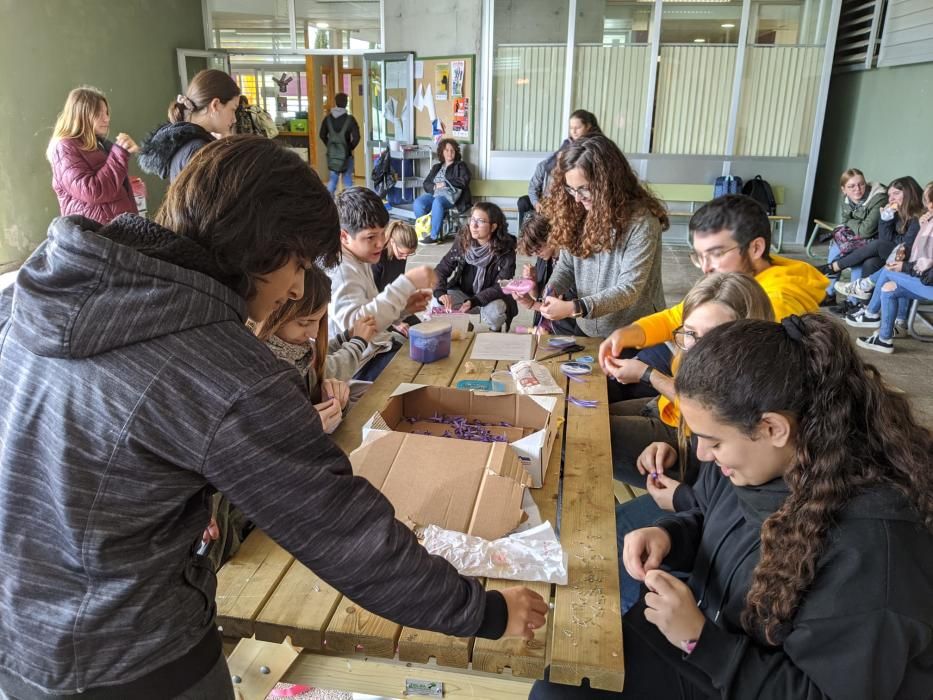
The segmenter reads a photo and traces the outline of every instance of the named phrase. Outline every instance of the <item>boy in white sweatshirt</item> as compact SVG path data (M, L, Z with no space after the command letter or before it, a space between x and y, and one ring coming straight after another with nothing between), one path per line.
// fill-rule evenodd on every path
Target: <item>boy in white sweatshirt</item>
M402 344L402 340L388 329L400 319L425 309L437 278L431 266L421 266L407 271L379 292L372 275L372 265L379 262L385 243L383 232L390 220L384 204L373 191L360 187L353 187L342 191L335 199L340 219L342 259L339 265L326 271L332 282L332 295L328 310L330 336L334 337L350 328L359 317L373 316L378 330L363 358L363 365L356 375L356 379L373 381L388 363Z

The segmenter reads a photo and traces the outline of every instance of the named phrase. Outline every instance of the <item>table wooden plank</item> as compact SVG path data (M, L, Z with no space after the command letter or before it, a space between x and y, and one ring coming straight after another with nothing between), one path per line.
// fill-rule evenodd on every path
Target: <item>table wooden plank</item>
M606 384L601 375L594 375L583 383L569 383L570 396L601 401L599 409L582 408L568 403L562 493L561 541L569 558L568 585L556 587L550 650L550 680L559 683L578 685L588 677L592 688L622 691L624 675L611 453ZM587 354L596 355L599 339L582 339Z
M255 634L258 639L277 643L290 636L295 645L315 650L324 649L323 631L331 619L342 597L340 593L322 580L305 566L296 560L292 564L257 617L255 623Z
M551 630L550 614L544 626L535 631L534 640L514 639L476 639L473 651L473 669L499 673L508 667L515 676L537 679L543 678L547 660L547 646ZM542 489L532 489L532 495L539 509L542 521L549 521L556 528L557 505L561 468L564 427L565 399L560 395L554 411L554 420L561 421L550 457ZM486 586L487 590L500 590L509 586L523 585L540 594L547 601L551 600L553 585L540 582L525 582L497 579L489 579ZM560 387L565 390L568 380L559 370L560 359L544 361ZM508 363L500 363L498 369L507 369Z
M272 594L294 559L290 554L280 547L263 532L255 530L242 544L237 554L220 569L217 578L218 582L216 596L218 624L223 627L226 635L248 637L253 634L253 621Z

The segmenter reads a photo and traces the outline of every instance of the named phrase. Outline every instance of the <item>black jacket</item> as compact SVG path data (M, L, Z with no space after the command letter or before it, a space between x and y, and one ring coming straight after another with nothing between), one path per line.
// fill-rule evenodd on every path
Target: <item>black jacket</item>
M380 259L378 263L373 264L372 269L373 278L379 292L383 291L387 285L403 274L405 273L407 260L401 259L390 259L387 246L382 252Z
M510 235L507 239L509 250L493 258L486 275L482 291L473 295L473 284L476 268L466 262L457 240L435 268L438 280L434 293L435 298L439 298L451 289L458 289L465 293L473 308L484 306L497 299L505 300L510 320L517 314L517 304L511 296L503 292L499 283L500 279L513 279L515 272L516 260L514 240Z
M710 682L721 698L873 700L887 698L929 698L933 689L933 537L900 494L881 486L852 499L828 537L813 584L803 600L781 647L774 647L745 633L739 623L753 569L759 560L759 532L761 523L782 504L787 492L783 479L756 488L734 487L715 465L704 464L695 489L698 508L663 519L657 524L669 532L674 547L664 563L677 570L691 570L689 583L707 620L695 650L678 665L684 676L698 678L701 687ZM643 615L643 606L632 610Z
M338 117L334 117L330 113L322 120L319 131L319 139L326 145L328 141L328 130L327 125L329 120L332 120L334 130L339 133L344 126L345 121L349 119L350 123L345 134L348 149L348 153L352 155L353 151L359 143L361 139L360 131L358 123L352 115L346 113Z
M911 247L920 229L919 219L915 217L910 220L905 227L903 232L899 234L896 226L897 218L886 221L882 219L879 223L879 240L886 241L899 245L903 244L905 248L905 254L909 257Z
M140 148L138 156L140 167L144 172L173 181L198 149L215 140L214 136L199 125L189 122L170 122L160 126L147 136Z
M457 210L462 211L472 204L472 198L469 187L471 179L471 174L467 164L460 160L453 163L448 167L445 176L450 185L462 191L454 205ZM434 180L443 163L436 163L432 167L424 181L423 186L426 193L433 194L435 189Z

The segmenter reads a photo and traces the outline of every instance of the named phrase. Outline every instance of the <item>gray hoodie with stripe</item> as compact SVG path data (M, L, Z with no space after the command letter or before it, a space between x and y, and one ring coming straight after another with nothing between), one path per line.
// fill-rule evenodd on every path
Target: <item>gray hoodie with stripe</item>
M166 665L184 659L214 627L214 577L194 551L209 517L210 494L220 489L263 530L323 579L370 611L403 624L463 636L501 636L506 626L505 600L425 552L408 529L395 520L391 504L366 481L353 476L347 458L324 433L297 371L277 358L244 326L245 301L211 274L211 255L197 244L136 216L124 215L105 227L79 217L56 219L45 241L23 266L14 285L0 293L0 687L24 700L35 697L158 697ZM139 679L148 679L146 692L129 693Z

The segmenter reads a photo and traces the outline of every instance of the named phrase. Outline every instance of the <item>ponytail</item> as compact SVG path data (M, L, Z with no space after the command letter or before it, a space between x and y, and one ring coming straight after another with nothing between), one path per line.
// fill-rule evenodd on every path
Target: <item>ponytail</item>
M215 98L225 103L240 96L240 88L230 75L222 71L214 69L207 69L199 72L192 78L184 94L180 94L169 104L167 112L169 120L173 123L190 121L193 114L207 107Z
M866 488L886 484L899 491L919 514L926 528L933 533L933 474L929 468L929 456L933 451L933 434L917 422L906 399L886 387L876 367L863 363L844 328L828 317L815 314L788 318L779 324L760 321L737 321L712 329L684 358L674 384L679 397L694 400L713 412L718 419L754 437L765 412L790 414L796 424L794 463L784 475L790 494L782 506L764 522L761 531L761 554L746 601L743 624L750 633L761 631L769 644L783 643L803 596L813 582L828 533L850 500Z

